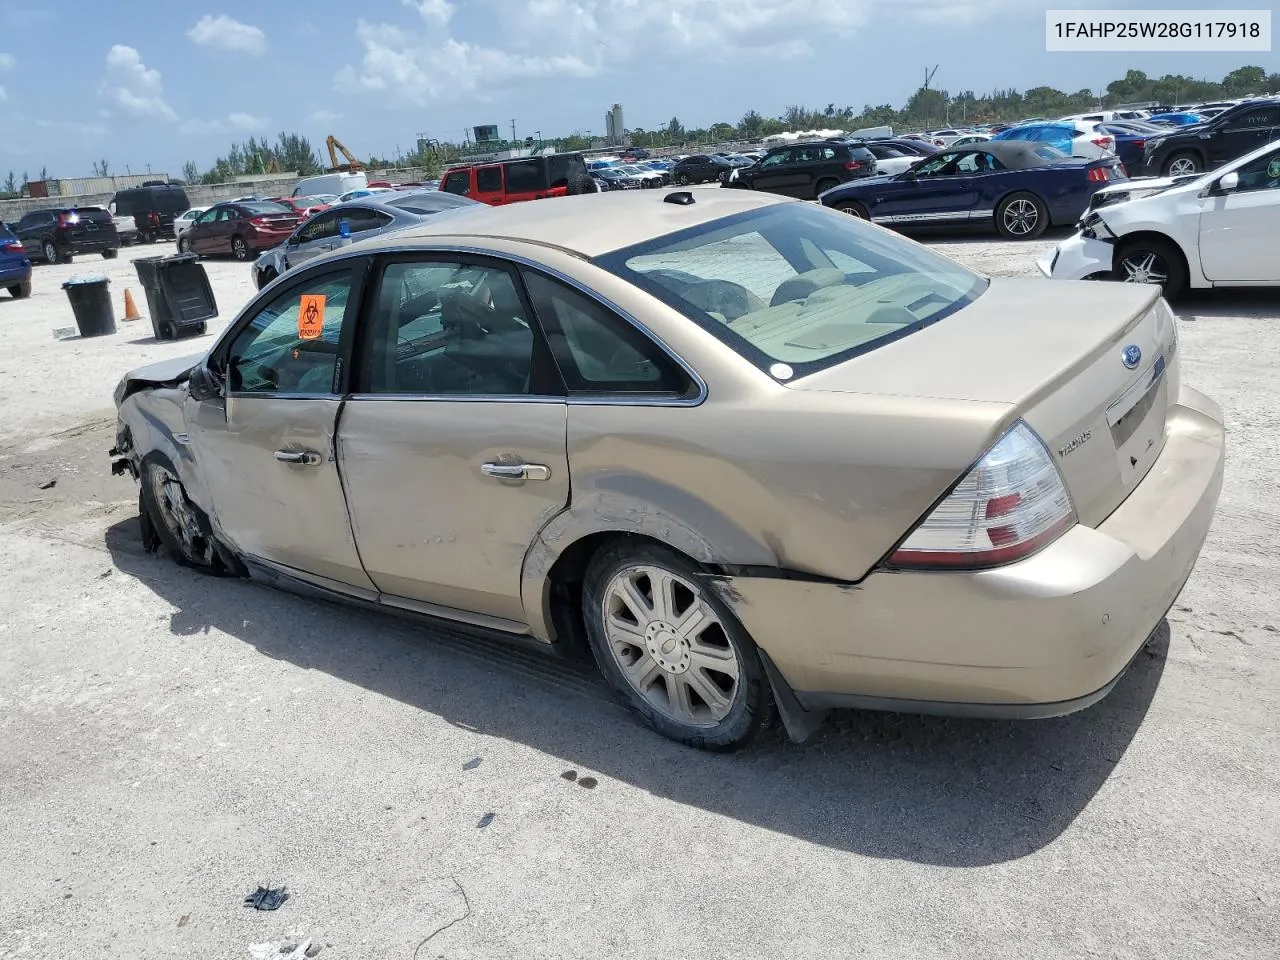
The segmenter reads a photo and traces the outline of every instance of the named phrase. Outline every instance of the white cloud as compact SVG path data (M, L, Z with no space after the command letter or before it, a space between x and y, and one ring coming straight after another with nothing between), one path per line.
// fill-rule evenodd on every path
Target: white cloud
M267 122L266 120L247 113L240 112L236 112L229 115L227 119L227 124L234 129L246 131L258 130L264 128Z
M188 37L197 44L232 51L259 54L265 52L267 45L266 36L260 28L237 21L225 15L221 15L216 18L206 14L187 33Z
M7 92L3 86L0 86L0 102L4 102L8 100L8 96Z
M342 119L343 115L330 110L320 109L311 113L308 118L310 122L317 123L331 123Z
M116 108L129 115L136 117L175 120L176 114L163 98L162 81L160 72L146 67L138 51L133 47L118 44L111 47L106 59L106 73L100 91Z
M417 9L422 17L429 20L437 20L441 23L447 23L454 12L454 4L448 0L401 0L405 5Z
M265 129L270 120L242 112L234 112L225 118L205 119L194 118L183 122L178 129L180 134L187 136L197 136L217 134L222 135L230 133L252 132Z
M16 60L11 54L0 52L0 70L10 70L14 68L16 64Z

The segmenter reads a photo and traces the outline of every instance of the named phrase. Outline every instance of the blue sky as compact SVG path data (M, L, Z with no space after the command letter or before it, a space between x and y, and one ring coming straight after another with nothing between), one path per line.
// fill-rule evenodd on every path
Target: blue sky
M676 115L688 127L735 120L750 107L775 116L789 104L901 104L919 84L925 64L941 64L934 85L954 91L1051 85L1067 90L1101 87L1133 66L1154 75L1173 72L1214 79L1247 62L1277 70L1276 54L1067 54L1044 52L1044 4L1015 0L369 0L214 1L212 6L93 0L0 0L0 170L65 177L89 175L93 160L106 158L114 171L179 173L185 160L207 167L233 140L285 130L305 133L318 146L332 132L362 157L411 149L418 132L457 141L465 127L497 122L506 136L514 117L519 136L602 130L604 112L612 102L622 102L627 126L653 128ZM1270 4L1234 2L1055 0L1051 6L1233 8Z

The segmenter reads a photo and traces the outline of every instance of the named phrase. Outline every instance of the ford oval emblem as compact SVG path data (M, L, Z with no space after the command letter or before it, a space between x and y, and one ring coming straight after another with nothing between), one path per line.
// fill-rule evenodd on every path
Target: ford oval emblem
M1133 369L1137 367L1141 361L1142 357L1142 351L1137 345L1131 344L1123 348L1121 359L1125 367L1129 369Z

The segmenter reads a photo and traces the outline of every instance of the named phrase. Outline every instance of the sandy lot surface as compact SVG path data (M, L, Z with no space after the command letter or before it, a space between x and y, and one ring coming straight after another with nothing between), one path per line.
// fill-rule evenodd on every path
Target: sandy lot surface
M1184 378L1222 403L1232 436L1219 515L1195 573L1149 651L1106 701L1071 718L1018 724L848 713L802 748L776 735L740 756L706 756L672 744L636 726L591 671L282 594L245 582L203 578L140 549L134 484L107 471L114 424L109 392L123 369L203 348L211 339L156 344L145 320L98 340L54 341L50 330L72 323L60 282L74 273L108 273L118 312L125 285L146 306L128 261L38 267L31 301L0 301L0 832L0 957L263 958L306 945L332 958L507 957L1230 958L1274 957L1280 937L1280 719L1280 565L1274 545L1280 532L1280 391L1273 374L1280 296L1221 294L1180 303ZM959 259L996 275L1026 274L1052 238L1025 245L953 236L929 241ZM252 292L246 264L207 264L223 315L211 337ZM292 897L275 913L246 909L241 900L258 885L287 886Z

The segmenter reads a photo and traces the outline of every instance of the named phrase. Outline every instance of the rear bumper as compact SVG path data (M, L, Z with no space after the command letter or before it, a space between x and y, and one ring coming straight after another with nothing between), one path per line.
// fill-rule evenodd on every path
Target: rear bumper
M119 248L120 244L119 236L114 234L109 237L86 239L78 239L73 241L67 246L63 248L74 255L93 253L98 253L105 250Z
M32 275L32 268L29 260L25 260L19 265L5 265L0 268L0 288L18 284L30 280Z
M1079 525L1033 557L1002 568L970 573L877 571L855 586L761 577L733 577L719 583L718 591L775 665L803 707L814 710L836 707L865 707L993 717L1038 717L1060 715L1089 705L1106 695L1170 608L1190 574L1209 530L1222 480L1225 433L1219 408L1205 396L1184 387L1169 414L1167 444L1147 476L1116 511L1095 529Z
M1053 279L1082 280L1101 273L1110 273L1113 268L1115 245L1085 237L1078 233L1063 241L1037 261L1037 266L1043 275Z

